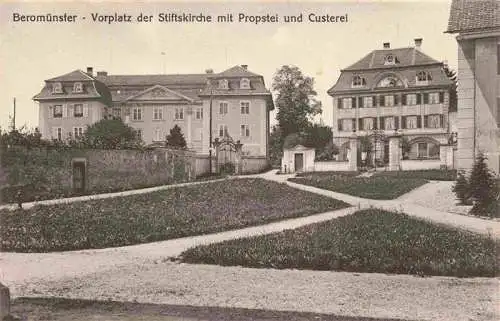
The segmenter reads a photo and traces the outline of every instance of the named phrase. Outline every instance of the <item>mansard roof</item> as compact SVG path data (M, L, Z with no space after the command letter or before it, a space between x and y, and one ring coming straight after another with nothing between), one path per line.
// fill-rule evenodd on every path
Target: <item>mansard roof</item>
M48 82L70 82L89 81L93 81L94 79L86 73L81 70L77 69L69 73L46 80Z
M451 5L447 31L446 32L451 33L472 32L477 31L500 30L500 2L497 0L453 0Z

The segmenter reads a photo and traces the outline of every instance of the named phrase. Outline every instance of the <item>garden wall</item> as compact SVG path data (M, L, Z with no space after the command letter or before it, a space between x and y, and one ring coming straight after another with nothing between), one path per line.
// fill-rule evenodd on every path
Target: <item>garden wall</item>
M185 181L195 176L196 165L192 156L189 152L160 149L150 150L97 150L66 148L62 149L48 148L28 148L20 146L12 146L1 150L0 171L0 202L5 203L15 202L17 191L22 190L24 195L23 201L108 192L153 186ZM73 164L75 161L85 164L85 190L75 192Z
M314 166L314 171L318 172L327 171L349 171L349 162L345 161L315 161Z
M269 161L266 157L256 156L250 156L246 155L241 157L242 165L241 169L243 174L246 174L259 173L265 170L269 167Z
M442 163L440 159L435 159L431 160L402 160L401 163L401 169L404 170L415 170L436 169L440 169Z

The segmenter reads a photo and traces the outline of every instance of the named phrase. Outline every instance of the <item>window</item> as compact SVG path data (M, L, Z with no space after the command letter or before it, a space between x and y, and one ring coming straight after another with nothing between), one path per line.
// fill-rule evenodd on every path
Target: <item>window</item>
M368 107L373 107L373 97L364 97L363 100L363 107L370 108Z
M63 137L63 132L61 127L56 127L52 128L52 139L55 139L61 141Z
M79 138L83 136L83 128L81 127L74 127L73 130L73 134L75 138Z
M143 135L142 130L143 129L137 129L136 132L136 136L138 140L142 140Z
M353 123L352 119L343 119L342 122L342 130L345 131L353 131Z
M428 156L428 152L427 147L428 147L427 143L418 143L417 150L417 157L420 158L426 158Z
M220 102L219 107L219 114L220 114L224 115L228 113L228 103L226 102Z
M153 120L162 120L163 118L163 107L154 107L153 112Z
M438 92L434 93L430 93L429 96L429 104L436 104L440 103L440 97Z
M223 80L219 80L218 85L219 89L228 89L228 80L224 79Z
M399 63L399 59L395 56L391 54L390 54L386 56L385 55L384 64L387 65L393 65Z
M248 125L241 125L241 129L240 134L242 137L248 137L250 136L250 132L249 127Z
M389 107L394 106L394 96L392 95L387 95L384 100L385 104L384 106Z
M240 102L241 112L241 114L249 114L249 112L250 102L244 101L246 102Z
M352 98L343 98L342 103L342 108L345 109L351 109L352 107Z
M374 127L374 119L372 118L363 118L363 129L366 130L372 130Z
M414 129L418 128L417 123L417 116L410 116L406 117L406 128L409 129Z
M52 93L60 93L64 92L62 90L62 84L58 82L56 83L54 83L52 87Z
M176 109L175 107L175 112L174 119L177 120L183 120L184 118L184 109L181 107L177 107Z
M418 104L417 103L417 98L416 94L408 94L406 97L406 104L410 106Z
M83 84L79 82L75 83L74 82L73 88L73 92L76 93L82 93L83 91Z
M56 118L62 118L63 116L63 106L61 105L55 105L53 108L53 117Z
M220 125L219 128L219 137L227 137L229 136L228 129L227 125Z
M196 119L203 119L203 108L201 107L199 108L197 108L196 111L195 115Z
M243 78L242 80L241 78L240 84L240 88L243 89L250 89L250 83L249 79L245 78Z
M498 44L497 45L497 75L500 75L500 43Z
M394 130L395 128L395 124L394 117L386 117L384 120L384 129L389 130Z
M161 130L158 128L156 128L154 134L154 140L157 141L162 141Z
M83 117L83 104L75 104L74 106L73 113L74 117Z
M133 119L134 121L138 121L142 120L142 108L138 107L134 107L136 108L133 108Z
M352 87L361 87L366 86L366 79L360 76L354 76L352 82Z
M441 128L441 115L429 115L428 118L428 124L427 124L429 128Z

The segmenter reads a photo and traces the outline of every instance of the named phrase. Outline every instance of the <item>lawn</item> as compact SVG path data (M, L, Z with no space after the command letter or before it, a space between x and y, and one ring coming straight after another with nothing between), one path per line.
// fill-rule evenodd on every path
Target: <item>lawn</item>
M343 202L311 193L298 190L283 184L257 179L246 178L220 181L185 187L180 187L144 194L54 205L40 205L28 210L0 210L0 245L3 251L38 252L73 250L122 246L223 231L267 223L287 218L300 217L350 206Z
M498 242L490 238L412 218L404 214L375 209L357 211L352 215L279 233L251 238L228 241L222 243L196 247L188 250L178 258L183 262L260 268L326 270L357 272L472 277L480 276L487 277L498 276L497 252Z
M397 171L389 171L377 172L376 175L408 179L414 179L419 178L428 180L445 181L455 181L457 176L457 170L449 170L431 169L429 170L419 170Z
M336 192L343 193L364 198L384 200L394 199L428 182L425 178L404 178L381 175L375 175L371 177L354 177L354 174L330 172L321 173L307 173L297 177L288 179L292 182L316 187Z

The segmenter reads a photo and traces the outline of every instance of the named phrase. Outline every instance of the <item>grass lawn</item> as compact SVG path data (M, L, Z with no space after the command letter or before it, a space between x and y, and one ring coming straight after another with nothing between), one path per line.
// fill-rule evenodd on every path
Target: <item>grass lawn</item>
M408 179L414 179L419 178L428 180L445 181L456 181L457 171L455 170L449 170L431 169L429 170L419 170L397 171L389 171L377 172L376 175Z
M377 209L360 210L352 215L279 233L251 238L228 241L217 244L196 247L185 251L179 259L187 263L199 263L260 268L327 270L360 272L471 277L479 276L488 277L498 276L497 251L499 243L490 238L412 218L406 215Z
M398 321L394 319L380 319L360 317L349 317L310 313L275 311L234 308L182 306L153 304L113 302L51 298L19 298L12 301L11 314L21 320L84 321L92 320L123 321L216 321L308 321L312 320L321 321Z
M425 178L404 178L382 175L375 175L371 177L354 177L355 174L351 174L331 172L318 173L306 173L295 178L288 179L289 181L301 184L308 185L336 192L343 193L364 198L385 200L394 199L428 182Z
M311 193L298 190L283 184L257 179L247 178L221 181L191 186L174 188L145 194L55 205L39 205L27 210L0 210L0 246L3 251L34 252L42 252L99 248L122 246L223 231L267 223L283 219L309 215L350 206L343 202Z

